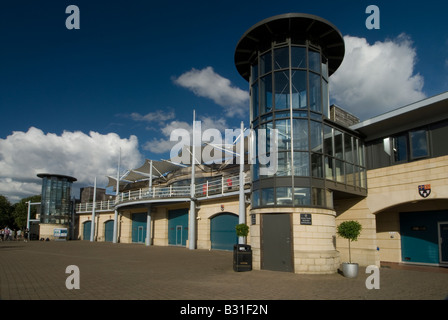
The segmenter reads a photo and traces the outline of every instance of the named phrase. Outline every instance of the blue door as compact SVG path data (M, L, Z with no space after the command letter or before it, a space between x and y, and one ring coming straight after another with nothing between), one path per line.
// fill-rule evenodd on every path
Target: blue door
M179 209L177 210L172 210L168 211L168 243L171 245L186 246L186 242L188 238L188 209Z
M139 243L143 243L145 242L147 225L147 213L136 213L132 215L132 242Z
M233 246L238 243L238 236L237 238L235 227L238 223L238 216L234 214L228 213L223 213L211 218L210 229L211 248L217 250L233 250Z
M83 240L90 240L91 230L91 221L85 221L83 227Z
M444 221L448 221L448 211L431 211L429 212L412 212L400 213L400 225L402 252L402 262L408 262L434 264L440 264L439 230L439 222Z
M114 220L110 220L105 222L105 241L108 242L112 242L113 240L113 234Z
M446 265L448 265L448 222L443 222L439 223L439 230L440 238L439 236L440 254L440 263Z

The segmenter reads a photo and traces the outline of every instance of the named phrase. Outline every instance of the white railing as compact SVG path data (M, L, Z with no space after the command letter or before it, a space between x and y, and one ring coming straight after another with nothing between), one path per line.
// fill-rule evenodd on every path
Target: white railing
M116 204L131 201L150 199L177 198L190 198L190 186L172 186L162 187L154 186L151 188L143 188L120 193L116 200L103 201L95 203L95 211L108 211L113 210ZM232 176L222 177L215 179L206 181L205 183L195 184L195 197L199 199L214 196L224 195L230 192L234 192L239 190L239 175ZM93 203L81 203L76 206L76 212L91 212L93 208ZM251 183L250 182L249 174L245 174L245 184Z

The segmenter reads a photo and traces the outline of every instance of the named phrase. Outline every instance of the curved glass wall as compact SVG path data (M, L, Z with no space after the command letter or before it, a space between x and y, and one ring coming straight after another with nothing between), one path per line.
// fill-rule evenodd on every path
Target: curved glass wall
M252 201L253 207L285 206L311 206L332 208L332 189L337 189L339 185L358 189L365 188L365 169L362 142L348 130L342 130L327 120L329 113L328 74L328 62L320 48L309 43L295 44L288 41L281 44L273 43L269 50L259 53L251 67L250 87L251 97L251 126L256 135L257 157L252 167L253 192ZM261 170L270 165L260 161L260 155L268 157L271 144L270 135L272 129L277 129L277 170L273 172ZM266 130L266 150L259 150L260 129Z
M63 177L53 176L43 176L42 188L41 211L41 222L44 223L65 224L69 223L71 212L71 198L70 200L72 180Z

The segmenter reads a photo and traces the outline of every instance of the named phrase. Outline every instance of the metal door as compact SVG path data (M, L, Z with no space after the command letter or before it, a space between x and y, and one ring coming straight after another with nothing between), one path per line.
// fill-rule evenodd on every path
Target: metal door
M440 264L447 265L448 265L448 222L440 222L438 223L439 227L439 240L440 260Z
M212 218L210 222L210 229L211 249L224 250L233 250L234 245L238 243L238 236L237 238L235 227L238 223L238 216L234 214L230 213L222 213Z
M262 242L261 246L262 250L262 269L277 271L293 272L292 255L291 226L291 219L290 214L264 214L262 217Z
M105 222L105 241L108 242L112 242L113 240L113 234L114 220L110 220Z
M83 240L90 240L91 228L91 221L86 221L85 223L84 221L83 232Z

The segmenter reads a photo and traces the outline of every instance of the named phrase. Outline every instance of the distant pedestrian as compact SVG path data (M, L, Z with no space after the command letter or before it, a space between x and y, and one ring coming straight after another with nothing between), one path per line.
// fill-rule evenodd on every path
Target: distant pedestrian
M27 227L24 232L24 242L28 242L29 231Z

